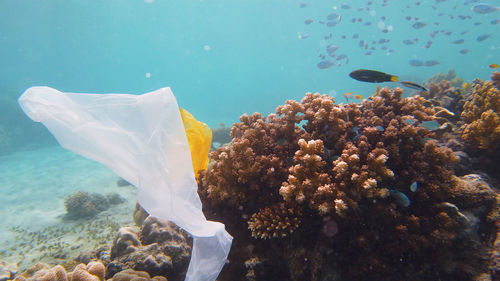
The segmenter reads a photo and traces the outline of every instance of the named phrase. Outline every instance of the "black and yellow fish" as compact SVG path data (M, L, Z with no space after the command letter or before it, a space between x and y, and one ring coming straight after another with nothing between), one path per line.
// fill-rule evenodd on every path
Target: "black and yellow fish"
M389 82L399 82L398 76L393 75L378 71L372 70L362 69L357 70L353 71L348 75L352 78L359 81L374 83ZM404 86L422 91L427 91L427 89L419 84L407 81L401 81L400 83Z
M361 69L353 71L348 75L352 78L359 81L374 83L387 82L396 82L398 81L398 77L393 75L373 70Z

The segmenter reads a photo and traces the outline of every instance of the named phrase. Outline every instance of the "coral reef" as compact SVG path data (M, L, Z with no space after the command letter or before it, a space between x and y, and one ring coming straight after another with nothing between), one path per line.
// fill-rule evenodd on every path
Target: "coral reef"
M453 113L453 117L458 117L462 110L463 105L465 102L465 98L469 93L469 89L464 88L463 85L457 86L452 86L452 82L448 80L442 80L436 83L431 81L428 86L429 91L420 93L422 96L432 102L436 105L438 104Z
M253 237L265 239L283 237L294 231L298 227L300 220L295 212L298 212L290 207L286 207L284 203L265 208L253 214L248 223Z
M136 203L133 213L133 220L136 226L142 226L145 220L149 215L142 207L139 203Z
M82 264L77 265L72 272L67 272L65 268L60 265L57 265L51 268L49 265L39 263L34 266L14 279L16 281L68 281L66 280L75 281L104 281L105 268L103 264L99 262L90 262L88 265Z
M461 117L464 124L461 129L462 133L461 137L466 143L475 148L483 150L494 151L498 146L500 138L500 93L498 89L496 89L490 81L479 81L473 86L472 93L472 98L465 103Z
M490 198L492 193L456 179L451 167L459 161L451 149L440 144L436 134L428 125L443 108L437 107L420 96L402 98L402 90L383 88L375 95L359 104L335 104L334 99L326 95L308 93L301 102L289 101L266 118L257 113L243 116L231 129L232 143L221 147L210 154L211 160L207 171L202 173L199 191L207 218L224 221L227 230L235 236L229 264L224 268L220 280L230 280L241 274L241 279L254 280L258 276L296 280L319 280L326 265L337 269L337 273L324 273L339 276L340 280L419 280L430 279L453 280L466 278L470 280L488 271L488 265L484 262L487 251L475 237L492 237L491 228L485 227L491 220L475 228L466 214L481 205L481 200L471 201L468 205L460 203L468 198ZM483 206L483 214L493 214L494 203Z
M449 82L452 87L460 87L463 83L463 79L459 77L457 77L455 70L451 69L446 73L439 73L429 78L428 81L429 84L435 83L438 84L442 81L444 80L449 81Z
M160 276L156 276L152 278L150 276L147 272L141 271L134 271L130 269L129 269L122 271L114 275L112 279L108 279L111 281L150 281L148 280L155 281L167 281L166 277Z
M65 216L66 219L73 219L88 218L93 217L99 213L109 208L109 206L121 203L125 200L117 194L109 194L105 196L95 193L91 193L79 191L66 197L64 202L65 206L67 212Z
M493 72L490 78L492 82L492 83L496 88L500 90L500 72L496 71L494 72Z
M107 277L110 278L116 273L123 270L128 269L147 272L153 276L168 276L169 281L183 280L190 260L191 244L188 234L181 230L172 223L149 216L145 219L140 231L130 227L122 227L119 231L114 241L108 257L100 256L99 258L105 260L109 260L107 267Z
M79 264L74 267L73 271L67 272L63 266L59 265L52 267L46 264L40 263L35 265L15 278L14 281L106 281L104 280L113 281L147 281L151 280L156 281L167 281L166 277L158 276L151 278L147 272L136 271L129 269L117 273L110 279L105 279L106 270L104 264L100 262L89 262L87 265L83 264Z

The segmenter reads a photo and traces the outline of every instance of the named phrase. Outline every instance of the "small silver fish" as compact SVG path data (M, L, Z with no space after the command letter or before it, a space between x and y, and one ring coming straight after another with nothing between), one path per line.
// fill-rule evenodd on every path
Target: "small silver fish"
M416 22L411 26L416 29L420 29L426 26L428 24L421 22Z
M422 66L423 64L424 63L420 60L416 59L413 59L409 61L409 64L412 66L419 67L417 66Z
M334 63L327 60L324 60L320 61L317 65L317 67L320 69L325 69L329 68L334 65Z
M488 34L484 34L479 36L475 39L479 42L480 42L485 40L489 38L491 36Z
M500 10L500 7L496 7L490 4L484 3L480 3L472 6L471 9L474 12L480 14L485 14L493 12Z

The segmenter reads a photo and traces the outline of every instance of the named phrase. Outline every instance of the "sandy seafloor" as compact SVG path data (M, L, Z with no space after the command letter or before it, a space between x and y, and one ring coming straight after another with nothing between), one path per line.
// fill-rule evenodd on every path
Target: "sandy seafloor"
M115 173L99 163L75 154L58 146L54 146L28 151L23 151L0 157L0 190L2 195L0 199L0 258L12 262L18 263L21 270L38 261L52 262L78 256L82 252L87 252L96 248L101 245L112 243L116 231L120 226L133 224L132 215L136 200L135 188L131 186L117 186L119 178ZM78 191L94 192L104 195L111 193L117 193L123 198L125 202L113 206L90 219L81 219L76 221L64 220L65 210L64 201L67 196Z

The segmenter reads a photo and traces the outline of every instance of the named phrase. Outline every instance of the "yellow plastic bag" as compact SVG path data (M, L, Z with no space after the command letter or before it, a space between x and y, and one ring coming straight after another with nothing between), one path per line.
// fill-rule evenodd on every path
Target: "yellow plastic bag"
M181 117L183 122L187 138L191 153L192 163L195 174L197 180L199 180L199 172L202 170L206 170L208 166L209 160L208 154L211 146L212 138L212 132L208 125L195 119L193 115L186 110L182 108L180 108Z

